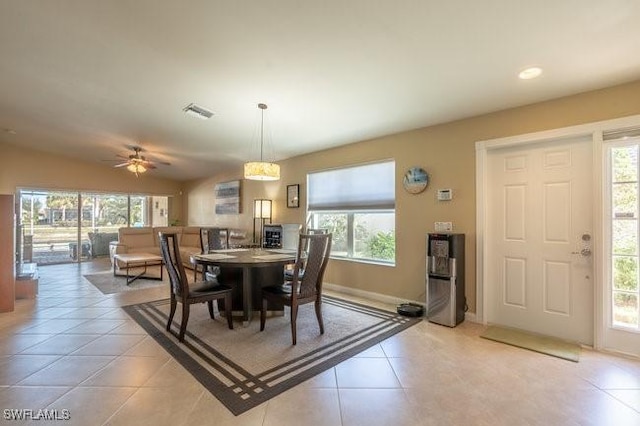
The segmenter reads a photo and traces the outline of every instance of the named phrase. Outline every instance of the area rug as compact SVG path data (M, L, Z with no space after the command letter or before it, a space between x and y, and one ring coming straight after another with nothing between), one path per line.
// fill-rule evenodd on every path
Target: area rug
M127 286L126 283L126 278L123 276L114 276L112 271L84 275L85 280L86 279L104 294L112 294L122 292L132 291L160 286L168 286L168 278L165 273L164 281L140 278L135 280Z
M489 326L485 332L480 337L545 354L574 362L579 362L580 348L578 344L565 341L552 337L535 334L520 330L496 326Z
M322 306L326 333L320 335L313 304L304 305L299 308L297 327L297 345L292 345L289 311L283 316L268 316L264 332L259 331L259 313L246 328L239 321L235 321L233 330L228 329L226 320L218 314L214 320L210 319L206 305L192 305L184 344L177 339L181 307L177 310L171 333L165 330L170 301L164 300L139 304L124 307L125 311L161 345L204 386L234 414L238 415L260 404L399 332L421 321L417 318L404 317L394 313L324 295Z

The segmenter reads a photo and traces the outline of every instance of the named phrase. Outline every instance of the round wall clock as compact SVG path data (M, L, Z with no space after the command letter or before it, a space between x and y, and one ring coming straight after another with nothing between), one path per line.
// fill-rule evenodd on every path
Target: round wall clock
M406 191L412 194L417 194L425 190L428 184L428 177L427 172L423 169L419 167L410 167L406 172L403 178L403 185Z

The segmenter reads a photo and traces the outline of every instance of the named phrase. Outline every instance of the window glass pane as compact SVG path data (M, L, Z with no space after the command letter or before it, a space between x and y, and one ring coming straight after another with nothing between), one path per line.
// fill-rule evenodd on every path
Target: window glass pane
M141 227L149 225L148 216L148 206L147 197L143 196L130 196L130 219L129 223L131 227Z
M633 145L629 146L612 148L612 165L613 169L612 172L613 182L634 182L638 180L637 175L637 145Z
M91 244L91 255L94 257L109 256L109 242L118 240L118 228L127 226L127 196L118 196L106 194L92 193L82 193L83 212L82 231L83 239L88 239Z
M637 218L638 202L637 195L638 187L637 183L622 183L620 184L614 184L612 188L613 206L613 217L618 218Z
M339 256L348 256L347 221L347 214L343 213L319 213L315 215L314 228L327 229L332 234L332 243L331 254Z
M613 302L613 319L614 325L620 325L625 326L638 327L638 298L637 294L626 293L622 292L613 292L614 299Z
M618 290L637 291L638 289L638 258L634 256L614 256L613 261L613 265L614 269L613 273L614 289Z
M88 241L82 240L82 252L78 250L78 193L39 191L21 191L21 206L19 231L22 235L22 246L18 260L25 263L34 262L41 265L48 264L74 262L79 260L80 256L87 257L89 253Z
M637 229L637 220L614 220L612 225L613 231L612 236L613 254L622 254L633 255L637 254L637 246L638 242Z
M395 261L395 213L356 213L354 216L354 257L358 258L387 261Z

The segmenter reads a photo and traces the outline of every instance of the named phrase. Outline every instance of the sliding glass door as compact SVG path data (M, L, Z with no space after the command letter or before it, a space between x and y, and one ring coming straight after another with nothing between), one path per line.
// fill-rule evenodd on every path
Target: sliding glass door
M122 227L167 226L168 220L168 197L157 196L38 190L23 189L19 191L17 210L18 214L17 234L18 260L23 263L37 263L41 265L76 262L109 255L109 242L118 240L118 229Z

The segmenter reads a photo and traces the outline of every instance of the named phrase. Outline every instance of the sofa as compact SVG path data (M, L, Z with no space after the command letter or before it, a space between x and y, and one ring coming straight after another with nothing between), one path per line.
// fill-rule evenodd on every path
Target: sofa
M118 241L110 244L110 256L112 265L118 269L125 266L119 262L114 266L114 255L126 253L148 253L160 255L159 232L168 232L178 234L180 250L180 255L184 266L188 268L193 269L190 259L190 255L201 253L200 232L200 227L176 226L172 227L142 227L130 228L124 227L119 229L118 234Z

